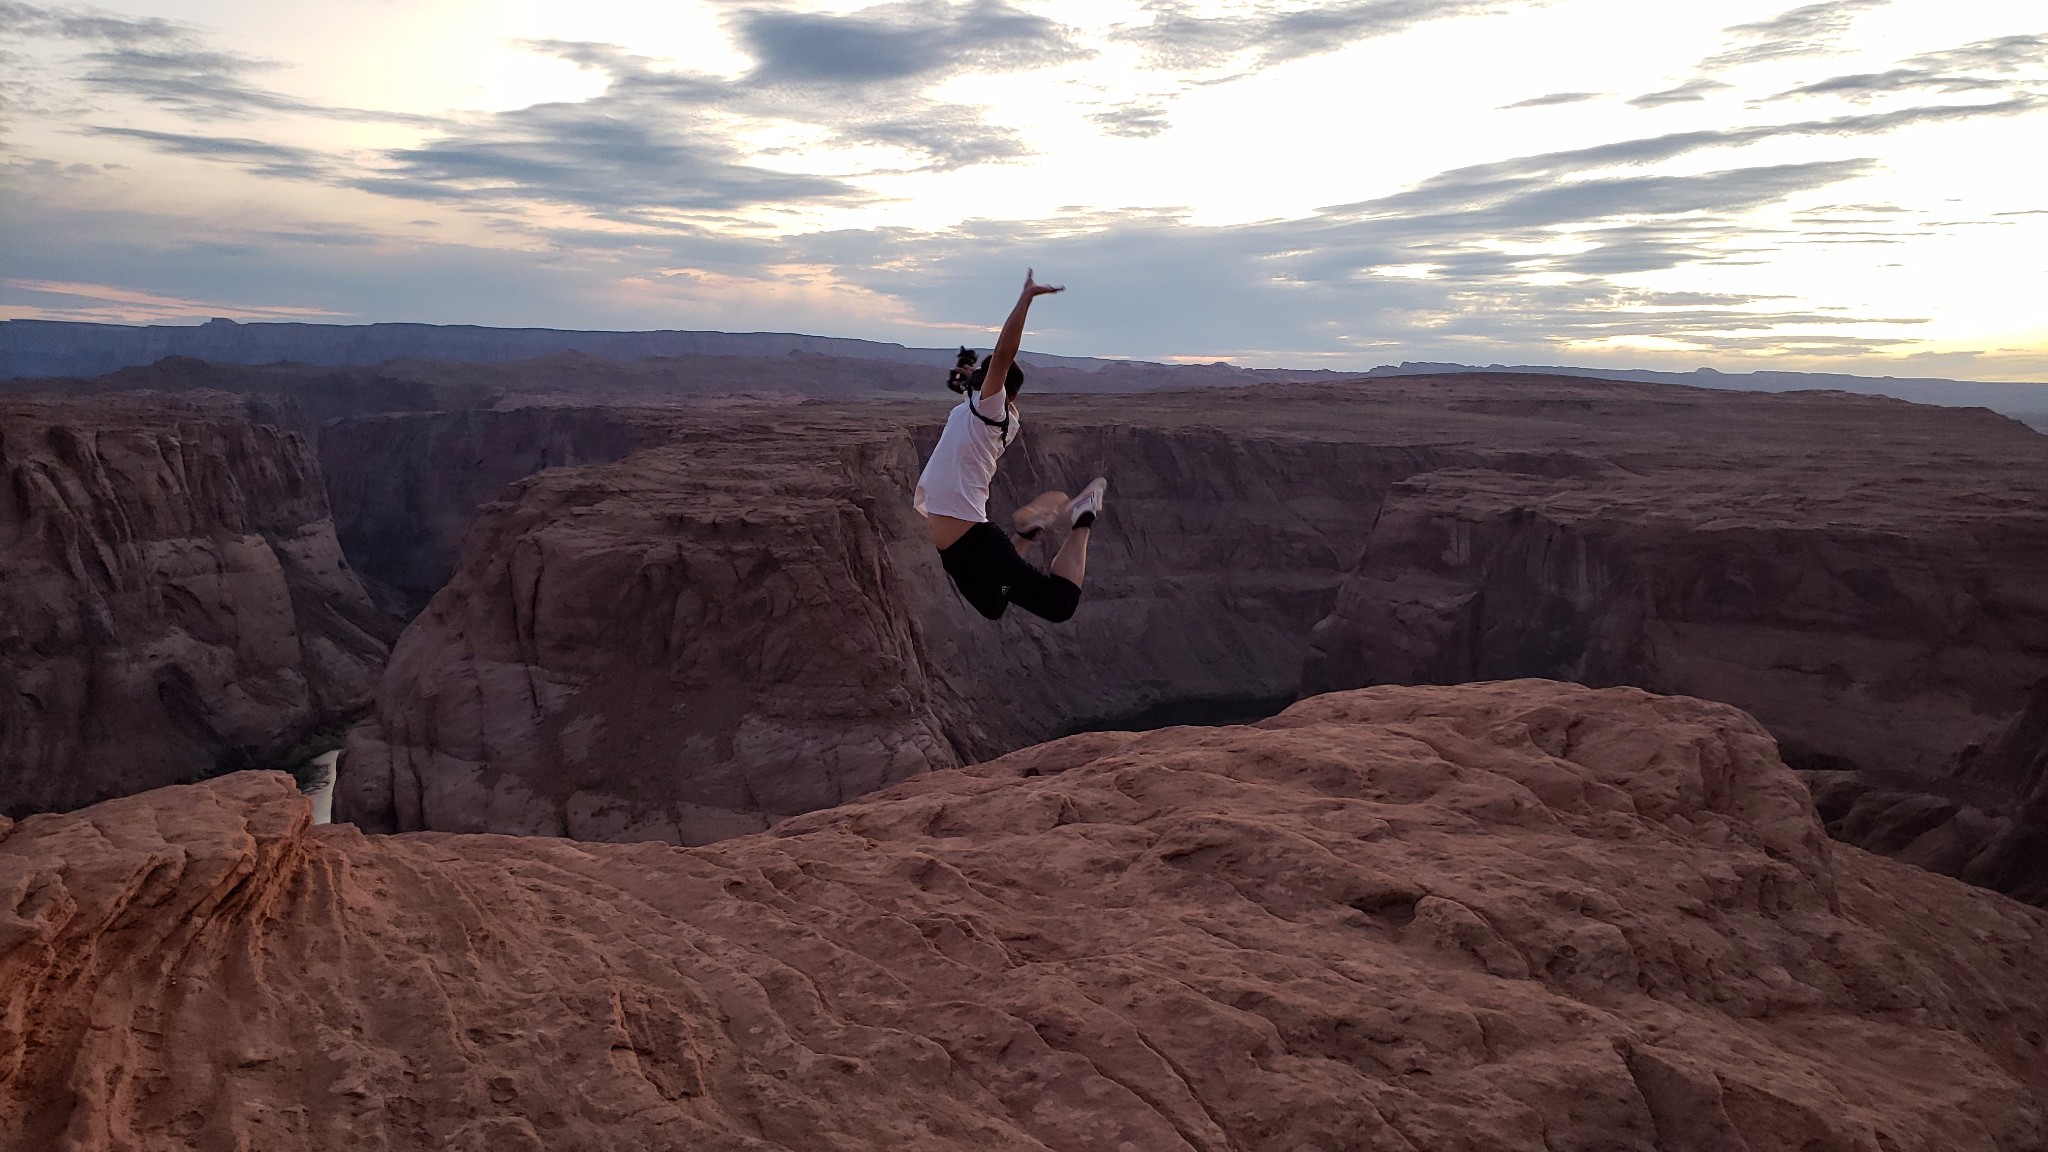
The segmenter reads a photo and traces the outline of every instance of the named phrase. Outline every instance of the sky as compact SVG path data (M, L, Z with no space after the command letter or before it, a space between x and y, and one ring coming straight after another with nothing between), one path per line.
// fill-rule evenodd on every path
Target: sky
M0 317L185 324L208 318L804 332L932 345L987 344L1029 267L1070 291L1035 305L1029 348L1056 354L1353 369L1410 360L2048 380L2048 4L2038 0L1725 0L1685 4L1618 0L1229 0L894 0L888 3L469 0L162 0L83 6L0 0Z

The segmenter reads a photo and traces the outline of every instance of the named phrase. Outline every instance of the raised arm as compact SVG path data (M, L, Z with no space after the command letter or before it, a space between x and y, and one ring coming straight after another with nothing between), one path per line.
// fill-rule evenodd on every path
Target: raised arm
M1042 285L1035 282L1033 270L1027 270L1027 278L1019 298L1003 327L991 355L979 400L985 402L995 399L1003 393L1009 371L1019 352L1030 304L1037 296L1064 291L1063 287Z

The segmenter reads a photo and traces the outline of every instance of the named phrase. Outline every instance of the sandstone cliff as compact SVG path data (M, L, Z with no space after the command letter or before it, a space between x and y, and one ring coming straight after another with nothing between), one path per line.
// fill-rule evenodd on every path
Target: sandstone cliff
M365 570L457 571L398 647L374 720L353 738L340 775L336 815L373 829L552 830L617 839L654 835L694 842L843 800L912 772L954 766L1172 701L1275 709L1293 695L1309 627L1327 608L1344 557L1363 540L1359 512L1427 452L1363 459L1345 439L1286 424L1225 432L1198 408L1161 407L1151 427L1124 423L1115 409L1072 408L1029 432L1007 460L995 507L1003 514L1049 486L1073 490L1116 460L1116 531L1099 532L1082 612L1072 626L1052 627L1019 615L991 626L954 596L907 498L937 427L885 407L806 406L724 411L542 410L342 422L325 440L344 540L366 539ZM517 487L470 528L458 560L449 543L487 481L518 467L619 453L654 439L667 443L604 467L548 471ZM403 487L414 500L404 507L354 491L351 478ZM526 554L547 555L549 576L537 594L513 568ZM603 745L539 737L516 715L548 730L610 733ZM356 535L355 507L380 529ZM411 475L453 475L453 483L411 482ZM593 806L609 814L597 823L572 814ZM1317 477L1315 491L1289 491L1303 477ZM536 696L528 680L560 687Z
M704 849L432 834L385 838L307 824L306 804L282 778L247 774L0 829L0 1146L97 1149L854 1150L1737 1149L2029 1150L2048 1144L2048 914L1827 840L1767 733L1733 709L1696 701L1523 682L1463 688L1381 689L1317 698L1257 727L1082 735L970 769L931 774L852 805Z
M13 813L66 808L278 757L322 727L336 726L366 706L393 630L369 603L337 544L313 453L291 412L272 403L212 395L176 398L141 395L74 400L0 400L0 468L9 486L0 504L0 810Z
M889 545L906 537L899 495L910 460L900 433L797 437L732 428L718 440L651 450L617 466L549 471L520 485L510 500L487 506L470 533L464 564L398 643L373 722L352 735L337 786L337 816L373 828L493 831L700 843L759 829L772 819L839 803L917 773L958 764L922 661L911 602Z
M1781 471L1673 469L1552 482L1480 472L1444 471L1404 483L1388 502L1333 615L1319 627L1305 685L1308 692L1371 683L1444 683L1540 675L1708 696L1747 709L1780 736L1793 759L1932 780L1964 747L1984 742L2020 709L2026 689L2048 670L2048 477L2023 488L1969 491L1903 474L1863 476L1851 487L1813 478L1796 488Z

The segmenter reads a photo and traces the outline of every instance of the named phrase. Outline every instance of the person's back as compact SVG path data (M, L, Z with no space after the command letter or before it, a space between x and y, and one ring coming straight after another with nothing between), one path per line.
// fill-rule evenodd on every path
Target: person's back
M985 522L990 489L1001 455L1021 435L1021 419L1015 407L1004 400L1005 419L991 423L982 412L978 395L972 391L950 412L944 430L919 479L914 498L916 510L924 516L940 515L972 523Z

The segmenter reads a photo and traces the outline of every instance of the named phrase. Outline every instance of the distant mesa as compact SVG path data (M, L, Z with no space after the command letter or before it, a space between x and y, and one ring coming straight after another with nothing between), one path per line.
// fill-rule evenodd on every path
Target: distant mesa
M153 363L166 356L191 356L222 364L272 364L286 361L319 366L366 366L407 359L499 364L574 353L615 362L689 356L774 357L812 355L949 368L956 349L915 347L865 340L792 334L685 331L614 332L395 323L343 325L278 322L241 323L216 317L202 325L131 326L34 320L0 320L0 378L94 376ZM1724 373L1707 367L1685 372L1494 364L1483 368L1451 363L1410 362L1358 372L1284 369L1243 370L1224 361L1182 366L1026 352L1025 365L1065 370L1061 390L1127 391L1139 387L1187 387L1324 380L1359 376L1489 372L1693 384L1747 391L1837 390L1889 396L1935 405L1989 407L2048 431L2048 384L2013 384L1789 372Z

